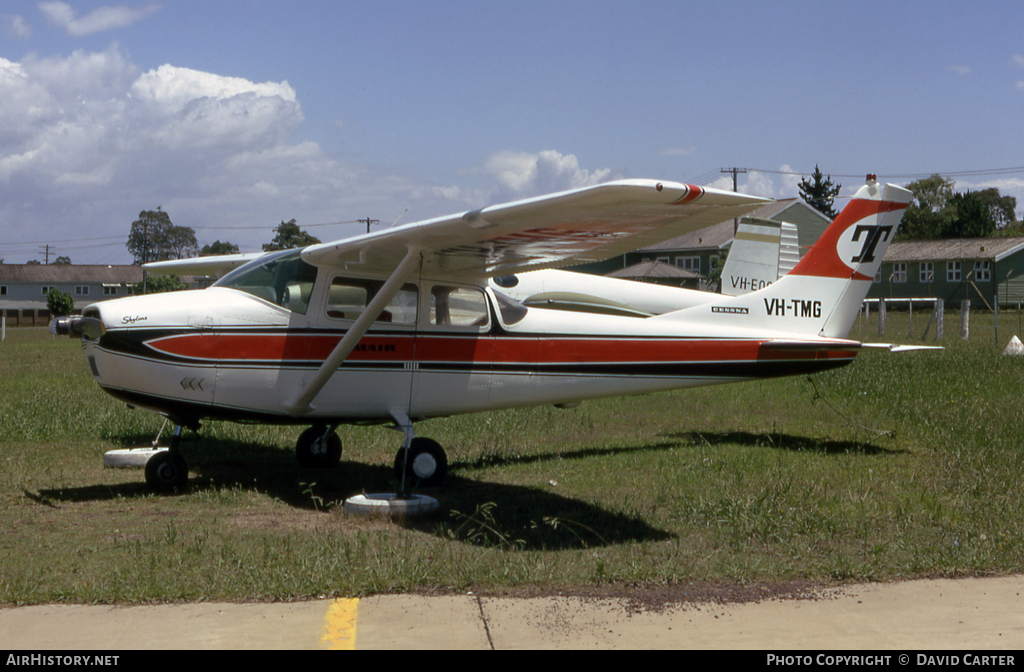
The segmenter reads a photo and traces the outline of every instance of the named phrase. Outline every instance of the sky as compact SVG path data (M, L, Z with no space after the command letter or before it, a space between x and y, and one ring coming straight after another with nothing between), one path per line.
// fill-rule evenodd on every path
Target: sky
M104 2L3 0L0 6L0 257L8 264L66 256L77 264L131 264L124 242L140 212L161 207L176 225L192 227L200 245L229 240L248 253L273 239L275 226L291 219L325 242L364 232L369 217L377 229L620 178L653 178L731 189L735 166L739 191L774 198L798 197L798 181L819 166L851 197L869 172L898 185L938 172L955 180L958 191L996 187L1024 202L1024 5L1020 0L955 2L733 2L564 0L356 1L185 0Z

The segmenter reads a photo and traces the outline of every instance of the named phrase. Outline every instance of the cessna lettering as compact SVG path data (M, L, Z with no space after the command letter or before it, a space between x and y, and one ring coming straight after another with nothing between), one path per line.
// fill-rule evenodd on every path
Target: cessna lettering
M764 301L766 312L768 316L813 318L821 318L821 301L816 301L795 299L765 298Z

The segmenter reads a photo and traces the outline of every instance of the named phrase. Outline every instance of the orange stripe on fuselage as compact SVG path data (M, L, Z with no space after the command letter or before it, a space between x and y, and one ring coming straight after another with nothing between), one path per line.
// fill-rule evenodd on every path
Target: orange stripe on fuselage
M419 335L404 336L364 336L347 359L354 361L409 361L467 363L577 363L726 362L829 359L836 357L851 357L856 353L844 350L801 352L762 349L758 340L656 339L582 337L528 337L492 336L470 337ZM341 340L342 335L322 334L255 334L209 333L183 334L150 340L147 345L158 352L182 358L211 361L251 361L255 362L324 361Z

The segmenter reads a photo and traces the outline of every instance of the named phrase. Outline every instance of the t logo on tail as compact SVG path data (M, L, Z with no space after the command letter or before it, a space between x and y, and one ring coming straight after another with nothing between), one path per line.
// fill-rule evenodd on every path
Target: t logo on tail
M892 226L864 225L857 225L851 241L856 242L860 241L862 232L868 232L861 249L860 253L852 258L852 263L872 263L875 259L874 253L880 241L888 241L893 228Z

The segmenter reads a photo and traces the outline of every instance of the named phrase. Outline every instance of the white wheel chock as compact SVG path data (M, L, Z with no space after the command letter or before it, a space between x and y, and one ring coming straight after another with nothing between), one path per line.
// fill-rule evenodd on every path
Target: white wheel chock
M104 468L144 468L150 457L167 448L158 448L146 447L144 448L122 449L108 451L104 453L103 460L103 464Z
M361 494L345 499L344 508L347 513L358 515L375 515L401 517L421 515L438 510L439 506L438 500L424 495L411 495L405 498L401 498L395 493L377 493L375 494Z

